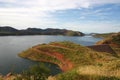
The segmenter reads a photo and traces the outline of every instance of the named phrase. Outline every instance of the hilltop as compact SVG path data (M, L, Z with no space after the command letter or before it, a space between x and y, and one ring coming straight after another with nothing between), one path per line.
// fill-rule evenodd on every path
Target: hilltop
M71 36L83 36L84 34L84 33L77 31L68 30L64 29L54 29L50 28L46 29L34 28L28 28L23 30L19 30L9 26L2 26L4 27L0 27L0 36L4 36L13 35L58 35Z
M20 57L36 61L40 61L53 63L59 66L64 73L61 73L53 77L48 77L48 80L114 80L119 80L120 78L120 59L117 57L116 57L109 53L103 52L98 52L91 49L87 47L82 46L71 42L65 41L63 42L52 42L48 44L40 44L32 47L27 50L24 51L19 54Z
M92 37L101 38L106 38L110 36L111 35L117 34L115 33L91 33L90 35L94 36Z

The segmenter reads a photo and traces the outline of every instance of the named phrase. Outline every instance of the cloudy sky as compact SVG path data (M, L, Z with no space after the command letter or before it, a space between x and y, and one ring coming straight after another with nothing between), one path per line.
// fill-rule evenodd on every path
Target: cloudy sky
M18 29L24 29L30 27L43 28L41 29L50 28L54 28L67 29L80 31L85 32L116 32L120 31L120 0L0 0L0 26L11 26Z

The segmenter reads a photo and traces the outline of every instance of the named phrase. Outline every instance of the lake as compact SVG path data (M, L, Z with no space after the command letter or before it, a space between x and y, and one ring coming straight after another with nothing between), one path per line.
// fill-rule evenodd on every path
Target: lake
M33 46L38 44L47 43L55 41L71 41L75 43L77 43L84 46L92 45L96 42L102 39L98 38L95 38L91 36L76 37L62 36L51 36L41 35L37 35L35 36L1 36L0 39L0 73L2 74L6 74L10 72L11 71L18 73L22 71L23 70L27 69L30 65L36 64L36 62L21 58L17 56L17 54L24 50L25 50ZM52 74L55 74L61 71L57 68L57 66L53 64L52 65L50 68L52 70ZM44 65L48 66L49 64L47 63Z

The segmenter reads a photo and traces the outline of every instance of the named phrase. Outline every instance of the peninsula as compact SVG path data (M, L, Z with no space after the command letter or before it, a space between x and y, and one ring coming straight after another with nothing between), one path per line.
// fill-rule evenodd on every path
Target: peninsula
M82 46L78 44L71 42L67 41L59 42L52 42L45 44L39 44L32 47L18 54L19 56L23 58L28 59L35 61L41 62L47 62L55 64L59 66L59 67L63 72L58 74L54 76L49 76L51 75L43 76L46 74L46 70L44 68L44 67L39 66L38 68L35 66L29 70L31 71L26 73L24 72L20 74L13 74L5 76L2 76L0 79L3 80L4 80L4 77L12 80L16 79L17 80L23 80L21 79L30 80L37 80L32 78L38 78L38 80L59 80L120 80L120 41L120 33L116 33L116 34L109 35L109 36L98 42L95 45L91 46ZM43 73L45 72L45 74L41 76L41 72ZM103 48L100 47L102 46ZM43 78L45 79L40 79ZM114 52L115 50L115 54ZM31 72L33 73L30 73ZM11 79L12 78L14 79Z
M119 80L120 78L120 66L119 68L120 63L120 59L114 55L110 53L106 52L99 52L94 50L87 47L82 46L71 42L65 41L63 42L52 42L48 44L41 44L34 46L33 47L28 49L24 51L19 54L20 57L28 59L35 61L40 61L53 63L58 65L64 73L59 74L53 77L48 77L48 80L97 80Z

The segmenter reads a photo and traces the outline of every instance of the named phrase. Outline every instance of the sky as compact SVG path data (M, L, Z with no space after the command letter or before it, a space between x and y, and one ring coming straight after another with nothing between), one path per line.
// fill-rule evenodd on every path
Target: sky
M89 33L93 32L102 33L115 32L119 32L120 30L120 0L0 0L0 26L11 26L18 29L25 29L29 27L42 28L40 29L53 28L66 29L84 32Z

